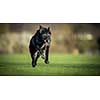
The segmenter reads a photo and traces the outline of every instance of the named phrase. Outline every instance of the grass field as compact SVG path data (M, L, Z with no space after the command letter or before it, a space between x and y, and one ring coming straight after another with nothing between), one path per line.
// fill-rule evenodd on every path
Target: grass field
M86 75L84 76L89 75L95 76L96 75L100 75L100 56L98 55L93 55L95 56L91 55L90 56L88 55L80 55L74 56L76 55L57 54L51 54L50 57L50 64L46 65L40 57L38 63L38 64L34 69L31 65L31 60L30 55L22 54L1 54L0 57L0 75L59 75L63 76L63 75L67 76L65 75L71 76L75 75L75 76L79 75L77 76Z

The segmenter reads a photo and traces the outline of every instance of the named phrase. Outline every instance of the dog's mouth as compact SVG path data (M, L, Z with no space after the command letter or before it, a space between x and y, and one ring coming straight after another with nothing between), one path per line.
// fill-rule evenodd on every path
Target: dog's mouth
M45 36L44 41L47 41L48 38L46 37Z
M45 46L49 46L50 44L50 42L47 38L45 41L44 39Z

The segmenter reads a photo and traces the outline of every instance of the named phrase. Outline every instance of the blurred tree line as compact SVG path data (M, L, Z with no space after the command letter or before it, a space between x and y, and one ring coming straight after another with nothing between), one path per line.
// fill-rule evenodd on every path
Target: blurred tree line
M100 52L100 24L84 24L86 23L78 24L80 23L74 24L55 24L51 23L53 24L41 24L42 25L46 27L50 26L52 34L52 38L51 49L50 47L51 52L62 53L71 53L76 54L83 53L87 53L91 54ZM31 38L34 33L35 35L36 30L38 30L40 24L36 24L28 23L1 23L0 26L0 53L24 53L28 52L28 47L30 39Z

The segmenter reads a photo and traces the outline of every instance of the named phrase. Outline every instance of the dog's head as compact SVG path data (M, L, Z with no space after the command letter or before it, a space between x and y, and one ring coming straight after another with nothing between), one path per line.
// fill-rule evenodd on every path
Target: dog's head
M50 45L51 39L51 34L50 27L46 28L45 28L41 26L40 26L39 30L39 34L42 41L43 40L46 44L47 42L49 46Z

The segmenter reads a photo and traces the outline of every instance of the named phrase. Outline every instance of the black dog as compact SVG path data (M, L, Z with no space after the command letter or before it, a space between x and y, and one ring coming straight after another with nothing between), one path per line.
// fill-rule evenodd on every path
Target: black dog
M41 54L41 56L44 60L47 65L49 62L48 57L49 59L49 51L51 39L51 34L49 26L48 28L43 28L45 27L40 26L39 30L37 30L37 31L33 37L31 38L29 46L29 50L31 55L32 61L32 65L34 68L37 64L37 61L40 56Z

